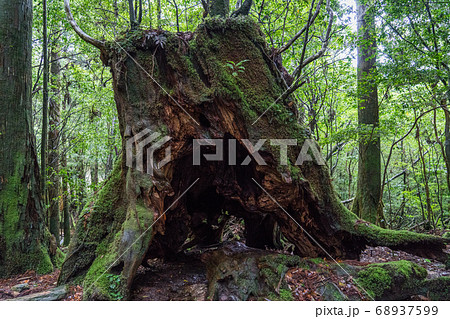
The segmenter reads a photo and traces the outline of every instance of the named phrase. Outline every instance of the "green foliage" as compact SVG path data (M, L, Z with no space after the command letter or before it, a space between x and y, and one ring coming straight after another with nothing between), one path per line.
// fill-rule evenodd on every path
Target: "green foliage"
M289 289L281 289L280 288L278 296L276 293L272 292L271 291L268 295L268 298L272 301L293 301L294 299L292 293Z
M124 296L120 290L121 284L121 276L119 275L108 274L106 277L109 281L109 287L108 285L110 295L113 301L114 300L122 300Z
M236 77L240 74L238 73L244 73L245 69L244 63L250 61L248 60L243 60L237 63L236 63L232 61L227 61L226 65L229 69L230 68L232 76Z

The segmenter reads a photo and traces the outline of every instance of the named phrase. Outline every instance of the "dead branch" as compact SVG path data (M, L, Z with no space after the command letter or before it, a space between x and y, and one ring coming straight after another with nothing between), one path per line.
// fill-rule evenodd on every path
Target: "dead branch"
M93 45L94 46L101 50L105 49L105 43L102 41L93 38L87 34L79 27L74 18L71 12L69 0L64 0L64 5L67 17L69 22L76 33L86 42Z

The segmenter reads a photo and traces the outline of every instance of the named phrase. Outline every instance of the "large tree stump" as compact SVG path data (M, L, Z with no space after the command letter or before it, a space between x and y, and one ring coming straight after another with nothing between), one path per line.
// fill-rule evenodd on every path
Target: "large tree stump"
M355 259L367 244L388 246L425 256L443 258L443 242L436 237L412 233L386 230L360 220L340 203L334 192L327 167L310 160L297 167L295 163L305 140L310 138L307 130L296 121L292 100L275 102L285 89L285 84L269 56L269 50L258 26L248 17L209 19L194 33L172 33L161 31L143 31L140 35L107 45L102 50L102 59L111 69L123 143L122 159L94 201L88 205L80 218L69 255L62 268L60 282L66 282L84 275L84 298L89 299L126 299L136 271L145 255L173 257L190 243L208 245L218 242L224 219L230 214L243 218L247 222L246 237L249 245L254 246L263 241L265 246L270 246L275 222L284 235L296 248L296 254L303 256L329 256ZM171 162L162 167L147 167L147 149L144 148L141 171L126 164L126 142L146 129L172 138L154 153L156 163L166 156L165 148L171 146ZM242 139L248 139L254 144L260 139L295 139L298 146L289 146L286 165L282 165L279 147L266 142L259 152L267 165L258 165L254 159L247 165L240 165L249 154ZM203 154L215 154L214 146L201 146L201 165L193 165L193 140L205 138L224 140L224 161L206 161ZM236 165L230 165L227 149L236 139ZM235 74L226 61L244 62L245 71ZM269 108L268 112L253 125L254 121ZM153 175L145 174L152 169ZM142 139L132 145L137 146Z

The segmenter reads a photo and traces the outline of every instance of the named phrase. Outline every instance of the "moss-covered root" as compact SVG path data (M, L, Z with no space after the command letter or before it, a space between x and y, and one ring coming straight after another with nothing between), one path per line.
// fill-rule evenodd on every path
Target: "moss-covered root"
M137 269L142 262L150 242L151 238L151 231L150 227L153 221L153 213L141 203L128 210L126 219L122 226L121 230L114 236L114 240L111 243L99 246L97 257L89 269L85 277L83 284L85 290L83 297L86 300L115 300L128 299L131 285Z
M403 260L393 262L374 264L365 267L357 273L356 280L360 287L364 288L365 292L375 299L380 300L403 300L407 299L412 295L418 294L424 284L424 280L427 275L427 271L422 267L412 262Z
M292 295L284 278L287 271L290 267L307 267L306 263L300 257L273 253L266 251L251 248L239 243L227 243L223 248L206 254L202 259L206 262L207 268L207 275L209 284L208 291L208 300L247 300L251 298L261 299L268 298L272 300L293 300Z
M390 230L381 228L372 224L363 222L361 223L356 223L355 228L359 235L363 236L367 240L369 245L376 246L386 246L393 249L406 251L412 254L435 259L445 262L449 256L444 252L445 246L444 241L440 237L406 231Z
M137 190L140 189L139 172L122 167L122 162L118 162L109 178L93 200L86 206L77 225L77 230L69 249L68 257L63 263L60 276L58 280L59 284L64 284L68 282L82 282L84 289L83 299L88 300L119 300L128 298L131 285L136 271L145 255L152 235L153 209L148 207L144 202L143 198L139 196Z
M385 246L397 250L402 250L420 256L428 258L432 258L443 262L447 262L448 256L444 251L446 246L444 240L440 237L403 230L391 230L382 228L368 222L360 219L341 204L339 203L333 209L339 217L339 223L338 227L352 235L353 241L355 247L364 247L365 245L376 246Z
M118 231L112 236L106 236L97 249L96 256L85 277L83 284L85 288L83 298L86 300L115 300L128 299L131 287L135 274L145 255L148 248L152 235L152 227L154 215L152 209L146 206L143 199L138 198L136 190L139 189L139 172L127 170L126 182L125 189L126 217Z

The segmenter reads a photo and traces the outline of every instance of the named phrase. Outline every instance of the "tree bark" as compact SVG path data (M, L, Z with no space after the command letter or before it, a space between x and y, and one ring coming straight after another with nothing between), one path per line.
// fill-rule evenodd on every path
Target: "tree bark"
M425 190L426 207L427 213L427 218L428 222L426 226L428 228L432 225L434 229L434 214L432 208L432 203L430 191L429 186L429 176L426 165L420 134L420 126L421 125L417 124L416 133L416 137L418 145L418 149L421 166L423 178L423 182Z
M47 155L48 153L48 175L50 186L48 190L49 206L49 229L51 234L55 236L56 241L59 245L60 219L60 195L61 185L59 173L59 144L60 134L59 130L60 118L60 105L58 100L60 92L59 85L60 66L58 60L58 55L55 48L52 48L51 57L51 72L52 96L49 102L49 121L48 144Z
M63 245L66 246L70 245L71 237L70 207L69 200L69 191L68 178L67 154L65 150L63 150L61 160L61 168L66 172L63 176L62 185L63 207L63 214L64 240ZM65 89L63 104L63 109L66 110L67 106L70 106L71 102L70 94L69 89L69 84L66 80L65 86L64 91ZM60 133L62 134L61 139L66 144L65 134L64 130Z
M41 150L41 178L42 192L44 199L45 203L47 203L48 196L47 195L47 164L48 130L48 116L49 94L48 86L49 82L49 64L48 51L47 12L47 0L43 0L43 88L42 127Z
M363 0L357 0L358 53L357 64L358 96L358 122L361 131L360 135L357 190L352 209L354 213L363 219L373 223L380 224L380 220L381 214L378 209L381 193L381 171L380 148L380 139L378 131L379 115L376 78L376 42L374 9L365 4Z
M33 269L40 273L50 272L53 267L47 251L48 239L44 239L44 219L40 194L39 177L39 170L32 131L32 123L31 114L32 110L31 91L32 86L31 69L32 39L32 0L0 0L0 156L0 278Z
M331 184L328 168L314 161L306 161L301 165L294 165L305 140L310 139L306 129L293 119L290 104L277 104L253 125L258 115L266 111L285 89L260 30L251 18L207 19L198 29L195 35L164 32L166 39L163 47L150 33L131 38L135 48L126 52L114 42L101 55L105 64L111 67L120 131L123 138L121 159L93 202L89 203L83 211L59 279L61 283L84 277L84 299L114 299L121 295L127 298L137 269L146 257L162 256L170 258L181 252L190 239L201 245L220 242L222 222L230 214L247 221L246 234L249 245L256 245L273 238L273 221L278 224L282 233L295 246L297 255L357 258L367 244L389 246L423 255L445 258L442 239L427 235L386 230L360 220L340 203ZM224 161L207 161L202 155L216 153L213 146L201 146L201 166L194 163L194 139L222 139L224 146ZM255 146L258 139L293 139L298 146L289 146L286 156L280 156L280 148L267 141L258 153L267 165L256 164L254 150L246 140ZM153 153L153 158L149 158L150 143L142 152L131 152L149 136L136 137L147 129L160 134L159 141L166 135L172 138ZM226 61L239 62L247 59L244 71L234 77ZM155 165L165 158L168 146L171 151L169 163L163 166ZM110 290L111 279L120 281L119 289ZM241 165L248 155L252 160L246 165ZM228 150L236 145L235 158ZM136 158L142 161L142 167L136 163Z
M136 29L138 25L136 18L136 14L134 5L134 1L132 0L128 0L129 13L130 23L131 29Z

